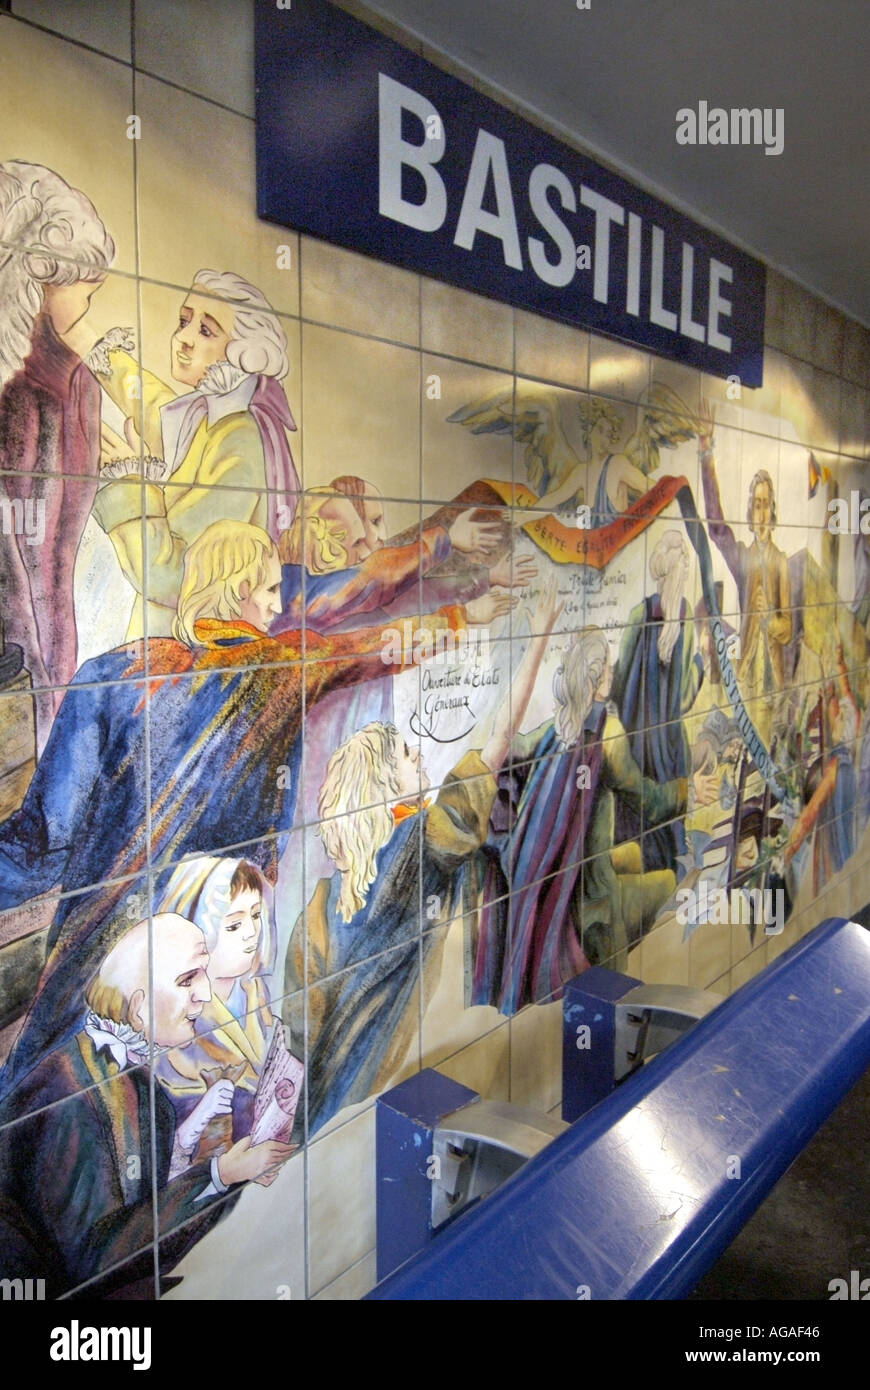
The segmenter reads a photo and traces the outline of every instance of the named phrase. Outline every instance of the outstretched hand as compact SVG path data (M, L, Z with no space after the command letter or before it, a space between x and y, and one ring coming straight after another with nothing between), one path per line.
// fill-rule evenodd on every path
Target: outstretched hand
M487 593L465 604L466 621L469 626L486 626L503 616L516 606L519 599L506 590L491 590Z
M553 575L542 586L538 593L533 607L526 609L530 627L530 631L533 636L550 635L564 607L564 601L559 594L557 577Z
M481 509L476 507L465 511L456 518L448 530L451 545L456 549L465 552L479 552L487 555L492 553L502 544L503 530L501 521L479 522L474 520L475 512Z
M496 586L520 588L524 587L536 577L538 572L537 564L532 556L525 555L512 557L510 552L489 568L489 580L491 586Z

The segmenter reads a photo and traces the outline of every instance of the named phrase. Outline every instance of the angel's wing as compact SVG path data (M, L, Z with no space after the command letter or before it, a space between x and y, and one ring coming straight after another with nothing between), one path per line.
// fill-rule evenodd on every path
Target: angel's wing
M631 462L645 474L655 472L660 464L660 452L662 448L672 449L702 433L702 423L699 418L673 389L661 383L654 383L640 398L635 431L624 450Z
M525 388L516 392L509 390L492 395L461 408L448 417L448 422L462 424L474 434L494 432L511 434L515 440L525 445L525 465L529 486L539 497L556 487L580 461L564 434L559 398L554 392Z

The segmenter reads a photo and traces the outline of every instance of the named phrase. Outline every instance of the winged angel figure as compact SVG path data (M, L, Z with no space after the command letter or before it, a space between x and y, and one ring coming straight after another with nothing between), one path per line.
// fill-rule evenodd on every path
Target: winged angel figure
M510 433L525 449L525 466L529 487L537 496L532 506L514 510L514 524L522 525L556 509L573 513L582 505L590 507L593 526L603 525L626 510L635 497L649 490L650 476L659 469L661 448L672 449L702 433L702 423L673 389L661 383L654 383L638 398L633 431L621 453L616 450L629 422L627 416L601 397L585 397L576 405L586 458L581 459L569 438L568 397L546 387L526 386L519 390L499 392L461 408L449 417L449 422L461 424L475 433Z

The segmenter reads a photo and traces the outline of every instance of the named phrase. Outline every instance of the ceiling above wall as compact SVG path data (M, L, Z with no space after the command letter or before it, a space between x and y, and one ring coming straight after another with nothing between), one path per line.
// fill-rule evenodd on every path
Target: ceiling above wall
M504 94L581 146L870 325L870 104L867 99L867 73L870 68L870 12L865 0L590 0L590 9L580 10L572 0L385 0L369 7ZM783 153L767 156L763 146L681 145L676 142L676 112L705 101L709 106L783 109Z

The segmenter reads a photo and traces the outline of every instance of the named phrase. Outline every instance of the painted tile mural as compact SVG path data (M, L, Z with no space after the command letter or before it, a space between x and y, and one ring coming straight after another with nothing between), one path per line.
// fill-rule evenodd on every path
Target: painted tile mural
M151 75L134 87L130 66L3 15L0 45L0 433L0 1241L3 1276L45 1278L48 1294L154 1295L155 1250L163 1297L356 1298L374 1281L374 1095L429 1064L489 1095L551 1109L559 1103L558 1003L563 982L592 964L729 993L825 916L866 902L870 805L868 333L771 273L764 386L753 392L256 222L251 118ZM48 85L87 86L88 99L28 127L17 85L24 63ZM134 161L129 114L142 116Z

